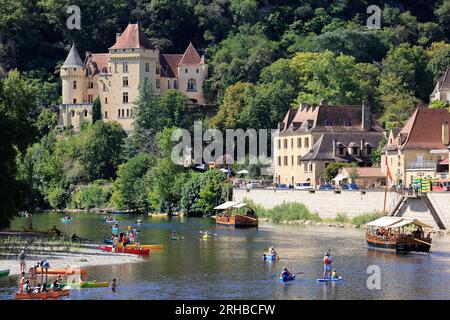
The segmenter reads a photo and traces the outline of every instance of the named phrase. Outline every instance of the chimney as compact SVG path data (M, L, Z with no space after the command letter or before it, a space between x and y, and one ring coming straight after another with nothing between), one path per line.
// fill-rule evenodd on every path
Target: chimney
M116 43L117 41L121 35L121 33L116 33Z
M322 99L319 104L319 106L327 106L328 105L328 101L326 99Z
M450 142L449 137L449 128L448 121L443 121L442 126L442 143L447 146Z
M363 101L362 106L362 120L361 124L363 132L364 131L369 131L371 127L371 115L370 106L368 102L367 101Z

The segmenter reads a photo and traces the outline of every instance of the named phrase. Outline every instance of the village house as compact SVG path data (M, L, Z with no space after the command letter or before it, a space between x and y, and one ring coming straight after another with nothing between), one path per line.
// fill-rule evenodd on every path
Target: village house
M384 174L389 171L393 179L389 178L389 184L402 184L407 187L412 184L413 177L430 177L436 179L443 179L448 178L449 140L449 131L450 113L445 109L430 109L426 107L418 107L402 129L395 128L390 131L381 161L381 167Z
M448 104L450 103L450 67L448 67L444 75L440 78L438 80L433 91L430 96L430 101L440 100Z
M369 189L379 187L385 185L386 178L382 171L380 167L345 167L340 169L338 174L334 180L336 183L340 181L343 182L355 183L361 188Z
M94 99L99 96L102 108L102 117L104 121L115 121L121 124L126 132L131 132L133 128L133 107L139 93L139 85L145 81L154 88L155 93L162 93L170 89L175 89L185 94L193 105L205 105L205 100L203 92L203 83L207 77L208 69L204 56L200 56L191 42L183 54L164 54L152 44L138 24L129 24L122 34L117 34L115 44L105 53L95 53L87 52L83 62L74 44L60 70L62 82L62 103L59 108L58 126L66 126L78 130L82 124L92 121L92 107Z
M379 125L372 114L368 102L361 105L328 105L327 101L322 100L319 106L313 106L301 104L298 109L290 109L283 120L278 125L277 135L274 139L274 182L294 185L300 182L309 182L315 186L325 183L324 170L331 162L343 162L354 163L362 167L372 166L372 153L378 146L385 136L384 131Z

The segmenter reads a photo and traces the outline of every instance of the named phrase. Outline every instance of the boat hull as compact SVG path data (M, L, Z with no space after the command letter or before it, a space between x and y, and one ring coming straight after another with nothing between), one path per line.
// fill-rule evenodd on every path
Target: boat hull
M127 248L127 245L124 250L123 248L118 248L117 254L118 253L125 253L141 255L148 255L150 250L148 249L139 249ZM111 252L112 250L112 246L100 245L100 250Z
M431 238L422 238L414 240L416 238L406 237L400 237L394 240L384 239L378 236L375 236L370 234L366 234L366 241L369 249L389 251L402 252L429 252L431 245Z
M49 292L31 293L16 293L15 295L15 299L18 300L41 299L54 299L65 296L69 296L69 290L60 290L56 291L52 290L49 290Z
M242 215L237 215L229 216L223 215L220 215L216 216L216 224L235 227L236 228L245 228L258 227L258 218L255 217L255 218Z
M7 270L0 270L0 277L7 276L9 275L10 271L10 269L5 269Z

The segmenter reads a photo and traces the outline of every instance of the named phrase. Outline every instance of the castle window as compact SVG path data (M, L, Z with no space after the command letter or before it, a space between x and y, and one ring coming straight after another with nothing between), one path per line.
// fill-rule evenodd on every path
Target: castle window
M198 74L199 73L199 69L196 69L196 73Z
M123 77L123 87L128 87L128 77Z
M149 63L145 63L145 72L150 72L150 64Z
M107 118L108 118L108 114L106 110L105 113L104 117Z
M91 81L89 81L88 84L88 89L93 89L94 87L94 83Z
M186 73L188 73L188 69L186 67L185 72Z
M170 80L167 80L167 88L170 89Z
M105 104L108 104L108 98L106 96L104 100Z
M156 79L156 88L158 88L159 90L160 86L160 79Z
M75 116L75 112L73 109L71 112L71 117L74 117Z
M189 79L187 83L187 91L190 92L196 92L197 90L196 84L196 80L194 79Z
M87 117L88 115L88 111L86 110L84 110L84 116Z
M93 101L93 95L92 94L88 94L87 98L88 96L88 103L92 103Z
M123 92L123 103L128 103L128 92Z
M160 74L160 66L157 65L156 68L156 74Z
M129 63L125 62L123 64L123 72L128 72L128 64Z
M177 80L173 80L173 87L174 89L178 89L178 85Z
M103 90L105 93L106 89L106 84L103 84Z
M122 117L121 116L121 111L122 110L118 109L118 118Z
M128 118L130 114L129 113L130 110L128 109L127 108L126 113L126 114Z
M73 81L73 89L76 90L77 88L77 81Z
M75 98L73 98L73 104L77 104L77 99Z

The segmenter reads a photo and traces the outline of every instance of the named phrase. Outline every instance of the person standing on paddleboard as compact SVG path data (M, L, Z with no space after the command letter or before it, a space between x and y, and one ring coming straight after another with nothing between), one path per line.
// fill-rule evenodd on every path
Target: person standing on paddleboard
M323 263L324 267L323 272L323 278L326 279L331 277L332 266L333 259L331 256L329 250L325 255L323 259Z

